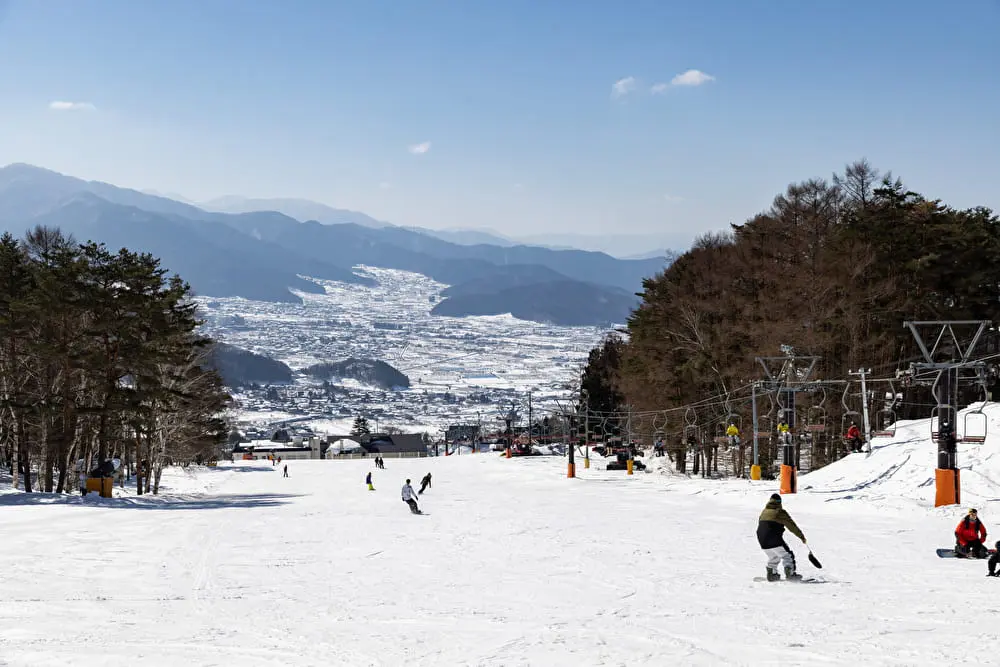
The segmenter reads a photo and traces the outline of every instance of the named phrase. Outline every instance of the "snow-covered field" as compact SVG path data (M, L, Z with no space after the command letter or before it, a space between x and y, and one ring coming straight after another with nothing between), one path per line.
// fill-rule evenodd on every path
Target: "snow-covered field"
M756 518L775 483L689 479L667 474L607 472L601 462L567 480L564 458L504 459L494 454L389 461L377 472L368 460L291 462L288 480L270 465L248 462L211 469L169 470L167 496L100 500L0 492L0 665L115 665L134 660L150 665L928 665L992 662L999 650L1000 580L985 578L986 562L938 559L933 548L952 545L952 531L968 505L977 505L994 542L1000 535L999 436L992 433L985 444L962 446L965 507L933 509L934 448L926 420L899 427L895 441L877 441L873 456L855 455L801 479L802 492L784 499L825 569L814 569L799 542L789 536L803 572L827 579L821 586L754 582L766 562L755 542ZM399 498L403 478L418 480L428 471L435 480L420 502L427 516L412 516ZM368 470L374 472L375 493L362 483ZM1000 416L1000 406L989 405L990 427Z

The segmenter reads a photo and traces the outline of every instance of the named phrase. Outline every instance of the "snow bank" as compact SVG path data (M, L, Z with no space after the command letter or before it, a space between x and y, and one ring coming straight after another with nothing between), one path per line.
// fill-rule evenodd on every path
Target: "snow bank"
M873 438L871 455L853 454L800 478L800 492L821 495L828 501L858 500L896 507L915 504L922 507L933 507L935 483L934 478L937 465L937 443L931 439L931 419L898 422L894 438ZM1000 403L976 403L958 413L959 438L963 437L967 414L981 409L986 418L988 431L984 442L958 442L958 463L961 470L962 504L966 506L985 505L1000 499Z
M802 478L802 493L783 499L825 568L812 568L800 543L789 537L804 573L824 577L824 585L753 583L766 563L755 540L756 519L776 481L704 480L667 473L667 458L643 457L656 475L605 470L600 456L567 480L565 457L504 458L495 453L414 459L386 459L386 470L375 470L371 459L288 462L289 479L273 466L243 461L214 468L168 469L162 498L128 496L100 502L11 492L0 494L0 560L4 604L0 605L0 662L4 667L107 664L292 666L383 665L788 665L949 664L996 654L1000 641L993 627L998 581L985 578L984 562L938 559L933 548L948 545L961 508L931 510L934 451L926 421L901 424L894 440L878 441L872 457L853 456ZM968 470L965 485L992 531L993 434L982 445L963 444L959 462ZM403 479L419 480L431 471L434 485L418 498L425 516L412 516L398 496ZM363 480L370 470L376 491L369 491Z

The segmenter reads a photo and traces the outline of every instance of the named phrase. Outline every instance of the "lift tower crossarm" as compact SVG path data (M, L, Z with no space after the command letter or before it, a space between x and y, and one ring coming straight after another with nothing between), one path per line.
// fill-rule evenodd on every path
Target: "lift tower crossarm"
M960 364L968 362L980 338L991 322L987 320L969 320L965 321L905 321L903 326L909 329L925 359L928 364L935 364L934 358L942 341L947 333L955 347L956 352L960 355ZM954 331L953 326L974 326L978 327L976 332L967 348L963 350ZM936 338L932 347L929 350L918 328L922 326L933 326L940 327Z

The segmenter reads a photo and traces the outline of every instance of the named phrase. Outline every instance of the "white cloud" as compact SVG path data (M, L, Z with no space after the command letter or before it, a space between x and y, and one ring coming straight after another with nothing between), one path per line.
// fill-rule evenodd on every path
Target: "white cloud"
M380 182L378 187L383 190L387 190L391 188L391 184L388 182Z
M716 78L699 70L694 69L690 69L676 76L671 80L671 84L675 86L698 86L716 79Z
M420 155L428 153L431 147L431 143L429 140L425 142L409 146L409 152L416 155Z
M92 103L86 102L52 101L49 105L49 110L64 111L95 111L96 107Z
M611 98L618 98L626 95L634 90L637 82L635 78L631 76L629 76L616 81L612 86Z
M670 194L663 194L664 201L671 203L675 203L683 201L683 198L679 196Z
M662 94L666 92L669 87L669 84L663 83L655 83L650 89L651 94Z

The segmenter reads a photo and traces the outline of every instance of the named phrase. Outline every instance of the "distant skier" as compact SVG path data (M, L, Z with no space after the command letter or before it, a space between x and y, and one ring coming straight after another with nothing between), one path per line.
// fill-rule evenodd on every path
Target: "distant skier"
M421 486L418 495L422 494L426 489L431 486L431 473L427 473L421 480Z
M862 438L860 430L853 420L848 430L846 436L851 452L862 452Z
M421 513L416 501L417 495L413 488L412 488L410 479L407 479L401 491L402 500L408 504L412 513L417 514Z
M796 567L794 554L785 542L783 535L786 528L806 545L806 540L803 534L787 511L783 509L781 496L776 493L771 495L768 502L760 515L757 531L757 536L760 547L768 555L767 570L767 581L780 581L779 563L783 563L786 580L799 580L803 577L795 572Z
M978 518L977 509L970 509L967 515L958 525L955 530L956 544L955 551L957 556L969 558L985 558L989 555L984 543L987 533L984 525Z
M366 483L368 487L368 490L373 491L375 490L373 486L372 475L373 474L369 471L367 474L366 479Z
M288 477L289 477L287 464L285 464L283 468L283 477L287 478Z
M726 431L726 435L729 440L729 444L732 446L739 446L739 430L734 423L730 423Z

